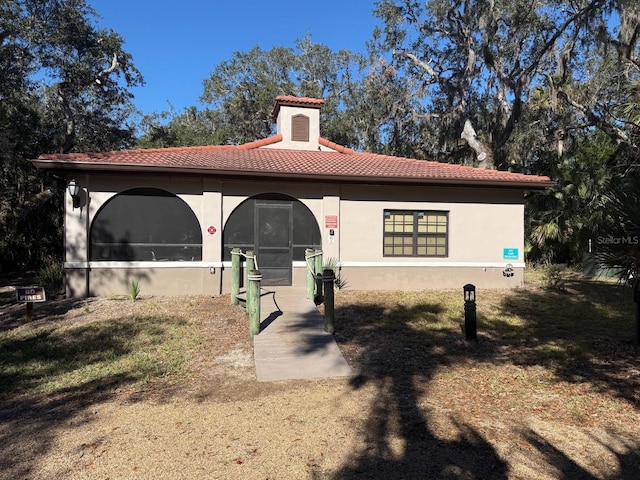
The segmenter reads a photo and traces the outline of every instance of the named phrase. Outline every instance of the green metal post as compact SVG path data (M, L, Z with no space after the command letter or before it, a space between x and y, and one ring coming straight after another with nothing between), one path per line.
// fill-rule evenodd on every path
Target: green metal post
M334 272L332 269L324 269L322 275L324 286L324 330L329 333L333 334L335 329L334 328Z
M248 273L247 302L247 308L249 315L250 333L252 338L260 333L260 317L261 313L260 304L260 286L262 275L259 270L251 269Z
M240 285L241 271L240 267L241 263L241 257L240 259L241 249L239 248L235 248L231 250L232 266L232 270L231 301L231 305L238 305L239 301L238 297Z
M307 299L313 299L315 286L314 285L315 282L313 272L314 266L313 257L312 257L314 250L312 249L305 249L305 254L306 270L307 274L306 279L307 294L306 295Z

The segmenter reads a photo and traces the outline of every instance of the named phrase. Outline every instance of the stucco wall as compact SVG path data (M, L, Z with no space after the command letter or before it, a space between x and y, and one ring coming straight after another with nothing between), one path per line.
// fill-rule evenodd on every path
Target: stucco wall
M343 187L340 205L340 246L341 260L348 263L368 263L426 265L455 264L462 267L483 263L487 266L497 263L522 263L524 247L524 212L522 191L503 191L488 189L476 189L472 191L458 188L364 187ZM446 211L449 215L448 254L447 258L407 258L383 256L383 213L385 209ZM503 248L517 249L520 258L504 261Z
M150 295L213 295L218 294L220 287L220 279L219 272L211 274L208 268L158 268L148 267L146 268L92 268L90 273L89 296L128 295L128 285L131 280L138 281L141 296Z
M318 150L319 146L318 140L320 136L320 130L319 126L320 116L320 108L299 107L286 105L281 107L276 122L277 132L283 136L282 141L273 145L269 145L263 148L274 148L292 150ZM296 141L292 141L292 129L291 118L296 115L303 115L309 119L309 142Z
M524 260L523 192L519 190L372 186L227 180L200 177L135 175L123 176L94 174L74 176L82 189L81 207L73 210L70 199L66 195L65 234L65 260L68 271L68 292L70 296L125 294L129 278L139 278L146 294L213 294L230 291L230 266L222 262L222 234L225 223L235 208L249 197L264 193L280 193L296 198L306 205L316 218L321 233L324 255L340 261L350 288L376 289L458 287L461 280L489 288L521 285ZM119 192L135 187L151 187L167 190L185 201L193 211L202 229L203 255L201 262L168 262L160 267L149 262L88 262L88 238L91 222L102 205ZM385 209L440 210L449 212L448 258L407 258L383 256L383 213ZM293 285L304 286L305 271L304 264L295 263ZM516 268L514 277L506 277L501 273L508 262ZM519 252L517 259L503 259L504 248ZM214 235L208 231L211 226L216 228Z

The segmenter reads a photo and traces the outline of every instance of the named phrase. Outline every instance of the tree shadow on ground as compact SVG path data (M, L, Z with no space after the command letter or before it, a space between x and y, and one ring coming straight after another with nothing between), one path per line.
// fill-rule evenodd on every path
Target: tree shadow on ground
M53 446L58 433L69 428L75 423L91 422L96 413L97 406L113 397L113 388L134 382L136 378L123 374L103 378L99 380L87 382L57 394L43 394L11 402L0 402L0 441L3 447L0 453L0 469L3 473L3 478L32 478L32 471L38 459L46 455Z
M57 316L53 315L22 326L20 330L4 332L0 337L0 442L5 446L0 453L0 470L9 478L28 478L35 462L53 446L57 434L76 421L91 422L93 417L92 413L99 405L115 396L119 390L135 385L143 385L152 379L161 378L168 367L159 363L144 360L140 345L153 349L158 340L182 320L156 315L146 316L140 315L85 323L59 325ZM164 391L167 396L173 395L171 391ZM67 309L66 302L61 308Z
M79 299L67 299L38 303L34 303L32 318L33 322L40 320L48 320L63 316L68 312L77 308L91 303L92 299ZM26 305L22 303L16 303L14 292L9 300L6 296L0 298L0 332L9 330L22 326L26 321Z
M640 354L634 343L634 316L631 289L614 283L590 280L585 278L575 278L568 282L566 290L557 292L534 289L518 290L504 297L494 314L482 315L480 320L491 333L496 347L508 345L512 352L511 360L522 365L542 365L554 372L559 380L574 383L588 382L600 391L610 393L640 409ZM514 326L500 321L501 317L519 318L522 325Z
M429 382L437 369L466 357L466 348L459 336L447 331L418 331L410 325L415 317L430 318L444 310L439 304L420 304L413 307L398 305L392 308L373 306L346 305L336 308L337 338L340 342L356 342L360 353L356 359L352 359L361 373L350 383L355 390L372 383L378 390L363 426L364 448L353 456L341 470L334 475L335 479L354 478L463 478L506 479L508 471L507 466L487 440L471 426L457 421L458 438L454 440L439 439L429 424L428 410L421 399L420 389ZM450 351L446 354L433 353L441 346L449 348L455 345L458 353ZM357 310L357 321L350 315ZM394 337L404 339L400 343Z
M548 342L558 342L558 332L571 332L575 326L558 323L554 329L547 328L547 324L538 322L540 307L558 313L557 298L551 298L545 292L525 292L507 293L493 314L479 314L479 342L467 342L459 328L416 328L416 322L432 322L446 310L442 303L419 303L413 306L342 303L336 307L336 339L340 345L350 344L348 361L361 372L351 383L354 390L372 384L378 391L362 425L364 445L331 478L382 478L503 479L509 477L510 466L483 435L461 416L451 416L450 421L457 433L455 438L440 436L431 419L426 389L436 373L449 367L482 363L535 363L542 358L534 351ZM534 432L522 433L520 437L531 452L531 457L546 463L558 474L557 478L597 478L549 441ZM640 478L640 446L633 444L621 449L607 447L619 466L615 473L601 478L622 479ZM583 377L615 389L621 397L633 402L627 388L594 366L589 370L581 369ZM516 314L525 317L523 326L512 327L500 317ZM572 368L560 360L555 370L560 378L569 378L562 368ZM601 308L595 301L587 310L586 314L593 314ZM600 292L604 298L610 298L611 292ZM594 335L592 331L583 333L588 337ZM460 323L464 320L461 308ZM635 360L627 359L631 363L636 365ZM570 378L577 380L574 372Z

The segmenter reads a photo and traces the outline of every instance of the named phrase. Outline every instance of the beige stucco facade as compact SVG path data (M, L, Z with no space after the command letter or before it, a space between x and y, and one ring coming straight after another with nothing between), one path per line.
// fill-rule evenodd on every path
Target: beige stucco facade
M236 246L256 250L258 265L272 284L305 286L308 272L304 248L321 248L325 260L337 261L343 281L349 289L414 290L433 288L461 288L469 282L480 288L511 288L523 285L524 255L524 191L546 188L552 184L548 178L357 152L320 137L320 110L323 99L277 96L275 108L277 135L243 145L176 148L42 156L33 162L40 168L55 170L81 187L78 208L67 195L65 210L65 262L68 297L126 294L131 280L137 280L144 295L220 294L231 291L231 248ZM99 225L96 246L91 245L92 225ZM111 261L115 258L138 258L146 261ZM172 218L155 205L161 204L172 211ZM279 236L283 237L275 247L266 244ZM136 202L144 202L148 210L136 207ZM183 232L184 241L175 236Z
M262 181L181 175L117 174L91 173L75 177L82 188L80 208L74 208L67 195L65 226L66 247L65 258L69 296L100 296L126 293L129 280L138 280L143 294L164 295L195 294L216 295L230 290L230 262L223 261L223 232L227 221L236 208L249 198L266 193L282 194L302 202L314 216L320 230L323 254L340 262L342 276L350 289L415 290L430 288L460 288L468 282L480 288L511 288L522 284L524 267L523 190L506 188L426 186L368 185L324 182ZM152 187L167 191L184 201L198 220L202 234L202 261L118 262L89 261L90 226L103 205L120 192L139 187ZM385 209L404 210L432 210L448 212L448 255L444 257L387 257L383 255L383 213ZM293 286L304 286L306 278L305 261L293 261ZM507 275L507 266L513 267L513 275Z

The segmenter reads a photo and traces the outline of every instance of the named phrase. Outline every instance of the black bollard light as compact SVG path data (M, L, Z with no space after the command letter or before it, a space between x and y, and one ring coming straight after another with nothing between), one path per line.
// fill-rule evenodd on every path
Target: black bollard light
M464 306L465 322L464 326L465 338L468 340L477 340L477 331L476 308L476 290L474 285L470 284L466 284L463 288L464 298Z

